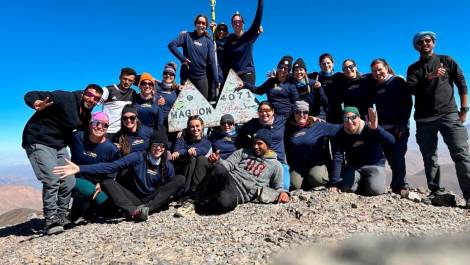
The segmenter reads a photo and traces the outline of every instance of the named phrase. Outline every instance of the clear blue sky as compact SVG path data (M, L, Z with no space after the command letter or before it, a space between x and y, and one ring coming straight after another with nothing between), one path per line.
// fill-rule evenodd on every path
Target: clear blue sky
M168 52L167 45L182 30L192 30L194 15L201 13L210 14L209 0L136 1L111 0L51 1L2 1L0 20L0 50L2 81L2 92L0 142L0 154L5 164L8 158L16 159L16 154L25 157L20 146L23 126L33 112L23 103L23 96L28 90L83 89L88 82L107 85L117 81L120 68L126 66L134 67L138 72L147 71L160 78L163 63L176 59ZM411 39L418 30L434 30L438 37L436 52L454 56L466 73L467 80L470 79L469 30L470 1L404 1L346 1L330 0L316 1L298 0L294 1L276 0L266 0L262 25L265 31L255 44L254 54L259 83L263 81L265 73L276 65L282 55L287 54L305 59L309 71L318 70L317 56L324 52L331 52L337 61L336 70L340 70L341 60L351 57L355 59L361 72L369 72L369 62L376 57L386 58L398 74L405 75L407 66L419 58L417 52L412 48ZM228 22L235 11L241 11L249 27L255 12L257 0L217 0L217 22Z

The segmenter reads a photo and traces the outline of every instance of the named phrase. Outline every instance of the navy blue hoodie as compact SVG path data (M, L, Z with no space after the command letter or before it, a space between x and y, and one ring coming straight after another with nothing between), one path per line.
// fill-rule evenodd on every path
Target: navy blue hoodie
M255 67L253 59L253 45L259 36L258 31L261 24L262 17L263 11L263 0L258 0L258 4L255 17L253 22L249 29L239 38L233 33L229 34L226 41L225 46L225 58L230 68L237 72L239 75L251 72L255 72Z
M286 82L278 83L277 78L270 78L260 86L256 86L246 82L244 82L245 87L249 89L256 94L261 95L266 93L268 101L273 105L276 114L281 115L288 117L292 114L293 110L293 106L299 97L296 85L291 82L291 80L287 80Z
M345 131L344 128L337 133L332 142L334 168L332 176L329 181L329 185L335 185L341 182L341 171L345 160L348 166L361 167L367 165L385 166L385 158L382 145L392 145L396 142L394 136L379 126L376 130L370 129L366 124L364 127L360 134L350 134Z
M83 174L111 174L119 172L125 169L131 169L126 171L125 179L130 180L128 183L133 183L135 187L126 187L135 192L135 191L139 192L138 197L142 197L157 191L157 188L170 180L175 174L173 165L170 160L163 161L162 160L158 166L153 166L147 162L146 152L133 152L113 162L87 165L80 165L80 172ZM166 168L165 177L162 177L162 170L161 163L166 163Z
M212 151L214 152L219 151L219 152L221 159L225 159L238 149L236 145L236 141L237 135L231 135L228 133L221 130L217 130L210 134L208 138L210 142L211 140L212 146Z
M139 119L143 125L154 129L163 126L163 120L164 116L162 108L154 101L154 97L147 99L143 99L138 93L133 100L133 105L137 110Z
M70 146L71 155L71 159L75 164L82 165L95 164L103 162L111 162L119 158L121 153L117 147L112 142L107 139L102 143L94 143L90 141L88 132L79 131L74 134ZM86 174L81 172L75 177L81 177L90 180L94 182L98 182L112 176L108 176L104 174Z
M402 131L408 128L410 115L411 115L412 103L411 95L408 84L401 77L393 76L382 84L377 84L375 88L375 94L374 101L379 119L378 121L380 125L385 125L386 129L397 128Z
M188 77L199 79L205 76L208 76L207 71L208 67L210 69L210 73L216 82L218 82L217 67L215 60L215 52L213 43L211 39L205 35L197 36L196 32L186 32L181 34L175 39L168 44L168 47L174 56L178 58L183 63L187 58L192 61L189 65ZM179 53L178 47L183 47L183 54Z

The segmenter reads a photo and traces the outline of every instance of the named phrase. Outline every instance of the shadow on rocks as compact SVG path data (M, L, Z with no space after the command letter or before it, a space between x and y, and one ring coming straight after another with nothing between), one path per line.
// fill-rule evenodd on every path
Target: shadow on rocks
M33 218L26 222L6 227L0 228L0 237L15 236L30 236L41 235L42 233L42 229L44 226L44 219Z

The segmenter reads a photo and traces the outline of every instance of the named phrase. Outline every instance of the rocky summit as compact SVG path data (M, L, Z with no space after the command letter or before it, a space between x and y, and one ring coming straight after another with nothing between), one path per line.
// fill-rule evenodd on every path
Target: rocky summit
M43 236L40 232L42 220L32 219L25 223L0 229L0 264L272 264L441 264L466 264L470 257L469 251L470 211L461 207L437 207L421 203L390 193L374 197L368 197L345 193L339 194L323 191L293 191L290 203L284 205L251 203L238 206L233 212L218 216L202 216L197 214L183 218L172 217L175 211L173 207L150 216L147 222L136 223L118 219L107 220L78 226L57 235ZM440 250L445 248L442 244L449 246L452 251L440 258L440 252L425 244L420 249L419 242L424 242L431 237L435 239L429 241ZM406 251L413 257L397 259L391 256L392 251ZM335 262L334 253L341 253L343 260ZM397 239L398 244L394 245L382 237ZM418 263L425 256L425 263ZM458 200L459 205L463 205L463 200ZM433 252L428 255L422 251Z

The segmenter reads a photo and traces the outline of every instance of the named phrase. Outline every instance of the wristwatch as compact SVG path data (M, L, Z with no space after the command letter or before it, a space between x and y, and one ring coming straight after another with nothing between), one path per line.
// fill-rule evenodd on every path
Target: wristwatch
M460 110L461 112L465 112L465 113L469 112L469 107L467 106L465 107L461 107Z

